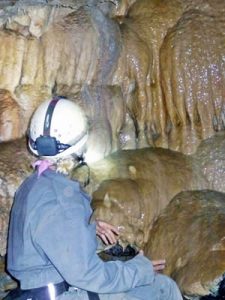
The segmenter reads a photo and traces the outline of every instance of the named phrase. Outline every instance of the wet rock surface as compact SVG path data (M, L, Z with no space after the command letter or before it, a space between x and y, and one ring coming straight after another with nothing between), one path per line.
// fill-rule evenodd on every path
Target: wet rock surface
M97 163L91 165L91 184L88 188L94 188L91 192L93 196L92 205L95 211L93 217L107 220L110 223L119 226L121 232L120 237L120 241L123 245L134 244L139 247L143 247L149 237L149 229L159 214L168 204L173 197L182 190L187 190L202 189L207 187L207 182L196 163L193 159L180 153L162 149L151 149L147 148L145 149L120 151Z
M7 238L8 226L9 215L15 192L18 187L22 181L26 176L32 172L31 164L34 159L28 152L25 139L21 139L10 142L6 142L1 144L0 149L0 255L5 255L6 251L6 242Z
M144 248L147 256L155 259L163 257L167 258L167 265L166 272L176 279L184 294L197 296L206 295L218 286L224 272L224 239L225 235L224 228L224 193L206 190L210 186L214 186L214 181L210 182L209 174L213 174L213 168L223 176L224 166L218 163L218 159L223 161L223 139L221 135L203 142L207 145L204 152L201 146L194 156L189 156L169 150L149 148L137 150L126 150L117 152L96 163L90 164L90 183L86 188L89 193L93 195L93 203L94 213L93 218L98 217L120 227L120 245L125 250L128 245L135 249ZM1 255L5 255L9 212L11 207L15 190L23 179L32 172L31 164L35 158L28 153L25 139L1 144L0 151L1 180L1 207L5 212L0 215L1 221ZM72 178L78 178L82 183L87 177L87 167L78 169L71 174ZM179 193L184 190L193 190L187 192ZM221 190L225 189L221 181ZM205 191L196 191L196 189ZM209 157L206 153L210 153Z
M90 157L95 160L107 157L96 164L90 163L91 182L86 188L93 196L94 217L100 217L111 222L120 228L120 242L125 251L127 245L143 247L150 258L159 254L166 256L168 263L166 272L175 278L186 295L195 300L204 294L206 299L223 297L224 249L224 206L223 201L225 189L224 112L224 81L225 55L224 51L225 13L224 0L162 0L158 1L138 0L124 0L112 6L105 1L36 0L0 1L0 212L0 254L5 256L8 220L15 190L24 178L33 171L30 165L34 159L27 151L24 139L1 143L25 135L30 117L36 107L45 99L57 94L67 96L80 105L88 115L91 127L89 143ZM87 168L82 168L71 175L83 182L87 179ZM7 286L10 280L2 269L2 284ZM116 152L122 149L134 149ZM157 147L170 148L165 150Z
M169 204L160 215L153 225L149 235L149 240L144 249L145 253L153 259L166 258L166 263L165 273L172 276L175 279L185 295L187 295L193 299L197 296L212 295L217 296L225 271L225 194L219 192L207 190L201 191L190 191L182 192L175 196Z
M9 117L11 120L17 112L24 121L13 128L9 133L13 139L25 133L30 116L39 103L55 94L70 96L72 100L77 101L75 94L82 91L83 86L98 87L98 106L104 127L112 120L106 117L106 112L110 107L109 96L100 90L112 86L121 88L125 112L121 119L124 127L112 132L119 142L131 139L129 147L133 148L150 146L163 147L189 154L194 153L201 141L224 129L224 107L223 103L224 87L224 44L225 14L224 1L180 0L153 1L143 0L120 1L113 5L106 1L32 1L4 1L0 7L0 36L2 42L0 46L1 59L0 64L0 88L11 94L15 102ZM8 139L7 129L0 123L4 141ZM107 134L103 134L102 145L112 142ZM131 123L134 135L123 129L130 128ZM90 94L95 103L95 94ZM100 117L94 114L94 121ZM109 127L108 134L114 129ZM113 147L111 151L120 149ZM0 101L7 101L0 97ZM89 101L90 97L84 100Z
M5 296L6 296L8 291L13 289L17 287L17 285L15 281L6 273L5 268L5 258L1 256L0 257L0 299L1 299Z

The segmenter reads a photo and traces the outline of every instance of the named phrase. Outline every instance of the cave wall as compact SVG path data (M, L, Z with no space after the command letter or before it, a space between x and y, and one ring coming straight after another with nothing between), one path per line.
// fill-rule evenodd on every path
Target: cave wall
M90 131L87 156L91 167L91 184L86 188L93 197L93 205L96 209L95 216L103 217L121 228L120 242L124 245L128 243L144 248L147 256L157 258L157 244L162 256L167 246L168 267L166 272L177 280L184 293L193 299L211 292L221 280L224 272L224 218L223 206L225 187L224 151L225 45L225 9L224 0L127 0L110 2L106 1L72 1L68 0L54 1L18 1L0 2L0 207L0 254L5 256L8 219L14 193L19 184L32 171L30 164L36 159L27 152L24 137L30 117L37 106L45 99L57 94L69 97L84 109L89 119ZM85 169L71 175L83 182L87 175ZM201 264L195 269L196 256L202 256ZM215 221L215 226L209 227L209 220ZM193 239L194 248L189 247ZM196 232L203 232L200 237ZM204 236L210 247L203 240ZM192 217L187 211L193 212ZM167 229L172 233L168 236ZM213 253L213 258L207 256ZM186 277L191 273L193 277ZM177 241L178 236L182 242Z
M203 296L211 294L211 299L223 299L222 295L216 297L219 283L223 280L223 276L225 268L224 234L225 216L225 194L211 190L197 190L195 191L187 191L177 194L170 202L166 208L156 221L150 233L148 242L144 248L146 255L155 259L159 259L161 257L165 257L167 263L165 273L173 277L181 288L183 293L193 299L197 296ZM179 229L176 228L179 223Z
M10 140L25 134L28 122L33 111L39 103L55 94L67 96L81 105L94 123L99 122L98 110L101 115L101 121L97 128L104 128L101 141L103 146L102 157L118 149L133 149L148 146L163 147L189 154L194 153L201 140L205 139L224 129L224 31L225 27L224 4L222 0L192 1L175 0L153 1L146 0L128 1L122 0L114 3L93 1L53 1L5 1L1 8L0 21L0 33L2 42L0 46L0 88L11 95L13 102L5 104L16 112L9 118L15 120L10 129L1 127L1 141ZM106 111L115 111L114 116L120 111L123 104L124 109L117 126L113 126L111 120ZM105 95L105 90L116 87L122 92ZM120 105L108 108L112 94ZM90 116L90 107L95 107L95 113ZM0 101L5 102L3 94ZM18 119L24 119L19 124ZM90 140L90 147L94 147ZM95 90L92 94L93 86Z

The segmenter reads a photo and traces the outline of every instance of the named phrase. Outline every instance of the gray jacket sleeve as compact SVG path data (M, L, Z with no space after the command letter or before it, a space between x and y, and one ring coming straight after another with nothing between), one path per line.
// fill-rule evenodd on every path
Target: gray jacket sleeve
M46 210L46 214L42 218L40 225L36 229L34 235L35 242L41 247L51 262L66 281L73 286L86 290L101 293L113 293L126 291L137 286L149 284L154 280L154 273L152 263L146 257L139 255L132 259L125 262L117 261L103 262L96 253L97 244L95 224L89 224L89 219L91 210L89 202L82 194L73 191L73 193L67 193L66 197L61 195L57 199L57 204Z

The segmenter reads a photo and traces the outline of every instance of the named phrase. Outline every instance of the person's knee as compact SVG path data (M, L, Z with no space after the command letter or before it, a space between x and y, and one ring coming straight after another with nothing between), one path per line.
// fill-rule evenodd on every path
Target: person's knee
M160 292L163 293L168 294L168 299L170 299L170 297L175 300L182 299L181 293L177 284L173 279L165 275L159 274L156 275L156 280L160 286Z

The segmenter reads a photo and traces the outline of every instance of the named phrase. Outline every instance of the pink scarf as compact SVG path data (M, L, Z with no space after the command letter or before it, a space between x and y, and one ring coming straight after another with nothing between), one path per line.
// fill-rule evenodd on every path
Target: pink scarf
M33 168L36 168L37 166L38 172L38 176L39 178L41 174L51 166L53 165L53 163L47 160L38 160L32 164Z

